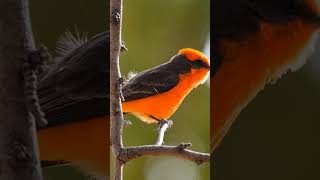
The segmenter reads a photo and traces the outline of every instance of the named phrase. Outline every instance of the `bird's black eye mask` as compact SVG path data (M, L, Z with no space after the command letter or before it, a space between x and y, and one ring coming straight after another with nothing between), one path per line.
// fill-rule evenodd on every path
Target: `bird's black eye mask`
M183 74L187 73L191 71L191 69L199 69L203 68L206 69L210 69L210 66L201 60L200 59L198 60L191 61L186 58L185 55L181 54L180 54L173 57L173 61L170 62L170 64L174 64L169 68L173 71L175 71Z
M188 60L185 56L186 55L181 54L177 56L181 56L178 58L181 58L182 61L186 62L186 64L187 64L191 67L189 68L198 69L204 68L205 69L210 69L210 66L202 60L200 59L196 59L192 61Z
M198 60L190 61L189 62L191 66L191 68L198 69L205 68L206 69L210 69L210 66L201 60L200 59L196 59Z

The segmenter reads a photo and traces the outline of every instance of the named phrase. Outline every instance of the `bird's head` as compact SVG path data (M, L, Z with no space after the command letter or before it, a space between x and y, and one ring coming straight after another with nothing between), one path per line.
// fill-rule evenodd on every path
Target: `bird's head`
M192 68L197 69L210 69L210 62L208 58L202 53L199 51L195 50L191 48L184 48L180 50L179 49L179 54L183 55L184 56L186 60L190 62Z
M199 51L195 50L191 48L184 48L178 51L180 52L175 56L174 56L172 60L173 60L174 64L172 64L173 68L180 72L182 74L189 74L190 78L195 80L201 84L205 82L209 74L210 68L210 62L208 58L202 53Z

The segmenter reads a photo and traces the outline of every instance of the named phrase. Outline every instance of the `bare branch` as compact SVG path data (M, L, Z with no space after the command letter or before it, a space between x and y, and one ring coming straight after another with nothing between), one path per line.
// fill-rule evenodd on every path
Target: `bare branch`
M173 156L184 159L192 161L199 165L205 162L210 162L210 154L206 153L202 153L186 149L186 148L190 146L192 144L181 144L177 146L169 146L161 145L163 146L153 145L138 146L132 147L123 148L119 157L123 162L127 162L133 159L143 156Z
M110 41L110 104L110 117L111 127L110 132L111 144L113 151L114 157L118 157L119 153L123 147L122 139L123 119L120 96L120 90L121 78L119 64L119 56L121 49L122 44L121 41L121 27L122 5L122 0L111 0L110 3L110 34L111 32ZM123 180L123 162L116 158L114 166L114 180Z
M36 127L32 114L27 112L24 94L24 84L22 74L22 59L28 56L30 52L35 50L34 42L30 25L28 7L28 0L1 0L0 3L0 88L0 172L0 179L11 180L19 180L23 179L32 180L38 180L42 179L40 164L39 160L36 133Z

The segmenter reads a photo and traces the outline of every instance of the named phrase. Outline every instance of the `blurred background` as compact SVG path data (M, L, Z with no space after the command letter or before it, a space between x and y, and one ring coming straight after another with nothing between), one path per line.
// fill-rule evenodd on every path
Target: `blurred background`
M56 42L60 35L64 34L68 30L74 33L76 26L80 34L85 33L90 37L100 32L106 31L108 27L109 11L109 3L105 1L95 0L50 0L46 1L38 0L29 0L30 4L30 11L32 27L37 46L41 43L47 46L52 54L52 55L56 55L55 50ZM82 180L87 179L79 170L69 166L62 166L60 167L44 168L44 175L46 180Z
M120 61L122 74L126 76L131 71L139 72L166 62L182 48L189 47L208 52L209 42L210 0L165 0L161 1L151 0L142 0L128 1L124 0L123 31L123 38L129 51L122 53ZM80 33L88 33L88 38L107 29L109 21L109 3L104 1L90 0L72 0L66 1L60 0L50 1L30 0L30 7L33 32L36 42L46 44L53 56L57 38L67 30L74 32L75 25ZM177 111L170 119L174 121L174 126L167 131L164 142L169 145L176 145L182 142L192 142L191 149L204 152L209 152L210 126L210 99L209 88L206 84L194 90L185 100ZM124 180L156 180L160 179L171 180L205 180L210 179L209 164L198 166L191 162L170 157L148 157L137 159L126 164L124 171ZM133 117L129 115L124 117L134 124L124 128L124 146L154 144L157 137L156 125L148 125ZM61 166L63 167L45 168L44 173L47 180L86 179L79 171L69 166Z
M212 178L220 180L285 180L320 179L319 168L320 170L320 145L319 141L320 137L320 44L318 44L314 55L309 59L307 64L301 69L294 73L288 73L274 85L269 85L243 110L222 142L214 155Z
M131 71L138 72L148 69L166 62L182 48L189 47L203 51L209 37L210 17L210 0L165 0L161 1L153 0L140 0L130 1L124 0L122 35L128 51L122 53L120 58L122 75L125 76ZM192 142L191 149L204 152L209 152L210 132L210 97L209 86L203 85L195 89L188 95L179 108L170 119L174 121L174 126L167 131L164 141L169 145L176 145L182 142ZM191 162L171 157L145 157L134 160L125 165L124 172L124 179L133 180L137 179L142 180L209 180L209 163L198 166ZM128 146L154 144L157 138L157 125L148 125L131 115L126 115L125 119L130 120L132 125L124 128L123 135L124 145Z

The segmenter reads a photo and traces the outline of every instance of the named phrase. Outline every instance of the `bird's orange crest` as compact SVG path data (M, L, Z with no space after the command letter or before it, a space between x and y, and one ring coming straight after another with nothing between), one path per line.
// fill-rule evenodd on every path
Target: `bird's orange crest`
M180 50L179 49L179 53L185 55L186 58L191 61L197 60L201 60L205 62L206 64L210 65L210 62L208 58L202 53L201 52L191 48L184 48Z

